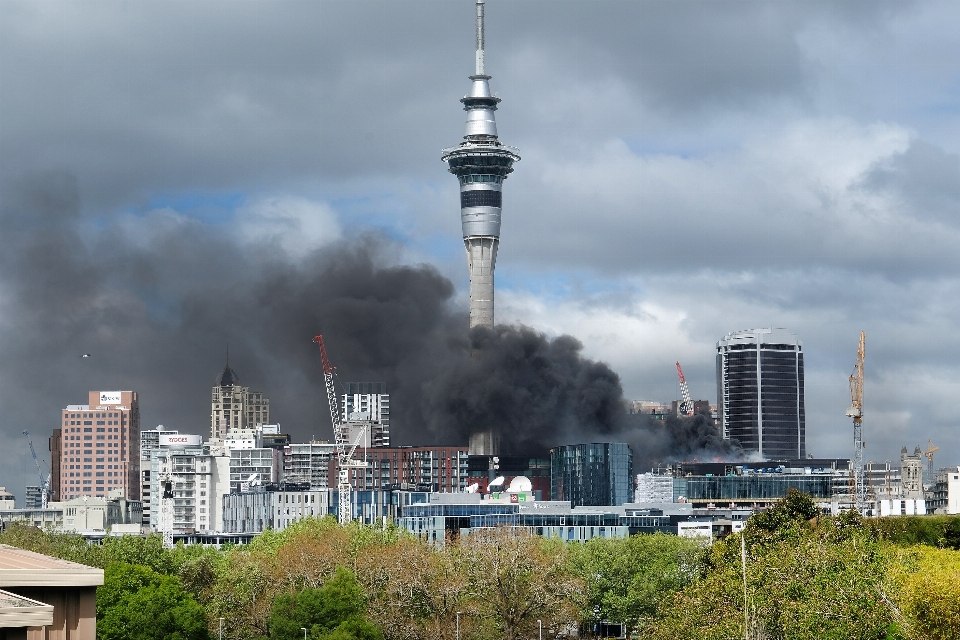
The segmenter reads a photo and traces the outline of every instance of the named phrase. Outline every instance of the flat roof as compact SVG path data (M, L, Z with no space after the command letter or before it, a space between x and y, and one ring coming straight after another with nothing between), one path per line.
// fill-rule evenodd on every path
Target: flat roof
M33 587L49 586L58 587L99 586L104 584L104 571L100 569L5 545L0 544L0 587L28 586Z

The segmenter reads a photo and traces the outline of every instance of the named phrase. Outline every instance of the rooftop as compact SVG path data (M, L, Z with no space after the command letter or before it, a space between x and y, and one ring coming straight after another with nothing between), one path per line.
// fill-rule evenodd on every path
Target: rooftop
M84 565L5 545L0 545L0 587L15 587L24 586L39 587L54 586L58 587L71 586L99 586L104 584L104 574L102 569Z

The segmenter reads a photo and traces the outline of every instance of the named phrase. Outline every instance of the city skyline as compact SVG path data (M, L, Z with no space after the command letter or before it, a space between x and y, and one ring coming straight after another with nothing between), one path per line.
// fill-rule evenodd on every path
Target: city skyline
M788 326L805 340L807 450L819 456L852 456L852 429L845 414L859 331L868 332L863 428L867 460L895 459L900 447L935 442L938 466L958 463L960 440L952 399L960 389L960 341L953 301L960 277L954 257L960 178L956 45L950 29L957 9L947 3L883 4L733 3L488 3L487 64L509 106L498 123L524 153L523 170L512 176L498 265L497 320L581 339L586 357L607 362L621 377L627 399L676 398L675 361L682 361L693 397L714 400L714 343L730 331L757 326ZM290 265L343 265L354 258L330 258L372 232L380 265L430 265L453 286L443 304L466 313L468 289L455 210L459 191L436 157L464 123L455 104L473 67L473 1L444 3L310 3L236 9L144 2L121 13L110 3L82 9L68 3L6 3L1 10L9 32L0 42L0 156L11 159L0 166L5 255L0 267L2 346L0 448L9 453L0 483L20 488L36 474L21 431L47 435L64 406L91 389L137 388L143 423L205 434L192 420L208 414L209 387L223 342L237 345L234 367L271 399L271 420L296 428L296 440L322 435L324 409L308 345L320 319L306 316L289 321L285 341L270 333L281 292L331 310L346 308L350 285L306 287L274 274ZM404 335L387 335L369 348L350 336L331 341L331 357L350 380L382 380L378 370L390 365L401 380L412 373L390 361L390 350ZM406 443L400 405L390 379L395 442ZM428 317L438 306L409 313Z

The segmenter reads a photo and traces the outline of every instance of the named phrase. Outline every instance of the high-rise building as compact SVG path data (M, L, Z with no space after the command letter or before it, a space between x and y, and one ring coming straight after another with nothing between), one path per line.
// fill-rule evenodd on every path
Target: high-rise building
M60 476L59 499L63 501L83 496L107 497L112 490L120 490L127 499L140 500L140 419L137 393L133 391L90 391L87 404L67 406L62 412L60 450L52 455L60 460ZM55 445L55 439L51 439L51 446Z
M738 440L744 450L758 452L763 458L775 460L806 458L805 438L804 371L802 344L798 337L782 327L739 331L728 334L717 344L717 374L719 417L724 439Z
M363 424L367 429L367 434L360 446L390 446L390 412L389 395L386 390L386 382L348 382L345 386L345 392L342 396L343 419L348 428L348 441L353 442L354 438L349 434L358 430L349 428L351 423Z
M48 441L48 449L51 454L51 461L50 465L51 473L51 478L49 484L49 501L60 501L60 494L61 478L60 480L61 464L60 457L62 449L62 429L53 429L52 435Z
M494 324L494 274L500 236L503 182L513 170L513 164L520 160L518 149L499 143L495 114L500 99L492 94L489 84L490 76L484 73L484 1L476 0L476 66L470 93L461 99L467 118L464 140L458 146L444 149L441 158L459 179L462 229L468 264L470 305L469 316L470 327L481 326L492 328ZM482 431L471 435L470 452L475 455L497 455L499 447L492 431Z
M627 443L591 443L556 447L550 450L551 466L551 500L571 501L571 506L617 506L630 502L633 498L632 451Z
M224 439L229 431L239 429L252 429L260 425L269 423L269 400L263 396L262 392L250 391L249 387L242 386L238 376L227 363L212 390L211 419L211 437L218 439Z
M213 447L202 443L199 435L175 434L160 434L159 446L151 454L151 491L150 522L154 529L162 529L161 505L164 492L163 485L169 483L173 498L171 527L176 531L222 531L222 496L230 492L231 459L225 455L223 446Z

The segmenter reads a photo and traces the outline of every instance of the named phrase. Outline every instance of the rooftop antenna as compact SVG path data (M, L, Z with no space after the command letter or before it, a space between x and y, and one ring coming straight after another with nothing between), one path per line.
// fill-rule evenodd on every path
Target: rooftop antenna
M484 50L485 46L484 37L484 0L476 0L476 75L480 76L485 75L484 68Z

